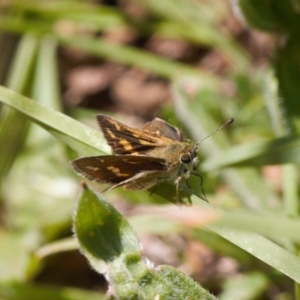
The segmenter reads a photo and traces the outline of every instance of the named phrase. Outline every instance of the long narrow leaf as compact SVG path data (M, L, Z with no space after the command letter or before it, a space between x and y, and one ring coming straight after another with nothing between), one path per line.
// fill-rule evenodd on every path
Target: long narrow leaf
M86 155L98 155L102 153L107 153L110 151L108 146L99 132L88 127L61 113L45 107L24 96L18 94L6 88L0 86L0 102L1 102L20 112L47 130L62 141L80 153L84 153Z
M300 136L290 136L288 137L280 138L269 140L256 141L245 145L236 146L222 152L223 155L215 156L204 161L202 165L203 170L209 171L220 168L235 166L256 166L280 164L291 163L300 163Z

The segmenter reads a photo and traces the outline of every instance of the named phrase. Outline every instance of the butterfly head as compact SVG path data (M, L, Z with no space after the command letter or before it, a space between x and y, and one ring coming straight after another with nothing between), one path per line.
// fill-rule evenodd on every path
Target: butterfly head
M195 144L193 144L189 142L186 143L187 147L180 157L180 162L182 165L181 170L185 173L191 172L196 170L198 163L198 157L197 153L198 149L198 145L203 141L218 131L226 126L231 124L234 120L235 119L231 118L220 127L216 130L211 133Z
M184 153L180 156L180 162L184 165L191 171L195 171L197 167L198 163L198 154L197 156L198 147L196 146L189 151Z

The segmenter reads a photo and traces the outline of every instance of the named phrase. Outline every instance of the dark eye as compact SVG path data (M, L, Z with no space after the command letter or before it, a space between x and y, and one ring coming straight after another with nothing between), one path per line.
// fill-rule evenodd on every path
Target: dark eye
M184 164L189 163L190 163L192 159L190 155L191 154L186 153L182 155L180 159L182 163L186 163Z

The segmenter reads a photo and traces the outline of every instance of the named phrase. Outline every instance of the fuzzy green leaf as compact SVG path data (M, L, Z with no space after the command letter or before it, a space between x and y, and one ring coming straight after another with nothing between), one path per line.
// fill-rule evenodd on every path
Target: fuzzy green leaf
M85 188L79 200L74 218L74 222L75 232L82 251L94 268L99 272L104 274L109 282L110 288L109 299L141 299L191 299L216 299L211 295L198 285L190 278L174 268L163 266L157 268L153 268L151 263L143 258L139 240L127 221L112 205L102 199L97 197L93 192Z

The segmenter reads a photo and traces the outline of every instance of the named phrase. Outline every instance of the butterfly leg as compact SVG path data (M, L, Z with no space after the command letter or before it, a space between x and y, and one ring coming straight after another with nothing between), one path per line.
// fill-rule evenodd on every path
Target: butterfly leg
M176 181L176 187L177 203L179 203L181 206L181 204L185 204L182 200L180 196L180 184L185 177L179 176ZM189 204L191 204L190 202Z
M188 183L187 179L190 177L191 173L191 172L184 168L185 169L183 169L181 174L182 174L178 179L181 183L182 179L184 179L186 184L187 185L189 189L191 189L190 185Z
M186 179L186 183L189 189L192 189L188 182L188 179Z
M205 192L203 186L203 177L199 174L195 172L191 172L191 174L200 178L200 183L201 191L203 195L203 199L207 202L208 202L207 198L205 194Z

